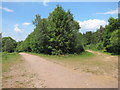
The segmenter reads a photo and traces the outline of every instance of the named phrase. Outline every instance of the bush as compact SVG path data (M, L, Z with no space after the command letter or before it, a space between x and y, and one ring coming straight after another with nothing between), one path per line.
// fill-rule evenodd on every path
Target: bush
M94 44L89 44L91 45L86 45L86 49L88 49L97 50L97 46Z
M119 41L120 37L120 30L115 30L112 34L110 40L110 44L108 46L107 44L106 51L114 54L120 54L120 39Z
M97 43L96 46L98 50L103 50L104 48L103 46L103 42L99 43Z

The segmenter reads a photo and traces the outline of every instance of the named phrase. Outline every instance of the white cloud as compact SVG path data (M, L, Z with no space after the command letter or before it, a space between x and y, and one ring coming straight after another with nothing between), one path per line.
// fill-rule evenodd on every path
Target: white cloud
M98 14L113 14L111 15L116 14L118 14L118 7L117 9L106 12L95 13Z
M31 23L26 22L22 24L25 26L27 26L31 24Z
M118 12L120 15L120 8L118 8Z
M14 31L18 33L23 31L21 30L23 29L20 29L18 24L15 24L14 27Z
M43 0L43 4L44 6L48 6L48 4L47 3L51 1L49 0Z
M1 9L7 12L15 12L13 10L5 7L0 7L0 9Z
M106 21L97 19L88 19L90 20L82 21L78 21L80 26L81 27L80 32L85 33L87 31L96 31L100 26L100 25L104 27L107 23Z

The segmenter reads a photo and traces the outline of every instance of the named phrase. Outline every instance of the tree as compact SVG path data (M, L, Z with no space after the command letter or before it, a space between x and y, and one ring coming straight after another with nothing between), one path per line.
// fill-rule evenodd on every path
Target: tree
M85 46L89 47L89 49L105 50L105 51L115 54L120 54L119 51L120 53L120 45L118 37L119 39L119 31L118 31L120 28L120 19L118 18L116 19L112 17L111 16L108 20L109 24L104 27L100 26L100 28L95 32L85 32L87 33L83 34L84 38L86 41Z
M40 15L38 14L34 17L37 17L33 20L33 24L36 26L38 24L41 19Z
M95 43L99 43L103 41L103 33L105 28L101 26L100 27L95 33Z
M10 37L3 37L2 40L2 51L5 52L3 51L8 52L14 52L17 44L16 45L16 41Z
M86 32L84 35L86 39L86 45L88 45L92 43L93 43L94 39L93 34L93 32L89 31L90 32Z
M33 33L34 33L33 37L34 35L34 46L31 48L34 49L36 48L38 53L49 53L48 47L47 49L49 43L48 40L48 35L47 22L48 24L47 19L41 19L41 22L40 20L38 24L37 24L35 29ZM32 50L35 51L36 53L36 50Z
M62 7L58 5L50 15L46 18L41 19L40 15L36 15L35 19L33 21L34 26L35 24L35 28L33 32L29 35L28 36L23 43L23 50L25 51L41 53L50 54L58 55L61 54L67 54L80 53L84 51L84 50L80 42L80 38L78 41L79 31L80 27L78 22L74 20L73 16L69 10L66 12Z
M117 19L113 19L115 18L110 17L108 21L110 23L105 27L104 36L104 41L103 39L104 43L103 44L107 52L110 52L114 54L120 54L120 53L118 53L120 50L119 42L117 38L118 38L119 31L118 31L120 28L120 23L119 18Z
M79 32L80 27L78 22L75 21L72 14L71 13L69 9L66 13L61 6L57 6L52 13L51 12L48 18L48 24L49 40L50 44L49 47L51 50L51 54L58 54L73 53L71 54L75 53L79 53L83 51L82 45L80 49L80 44L78 47L77 45L77 35ZM76 52L76 49L80 50L78 51L80 52Z
M23 41L21 41L17 42L17 44L16 51L19 52L23 51Z
M120 30L116 29L118 30L115 30L112 34L110 38L110 43L106 48L107 52L113 53L116 54L120 54Z

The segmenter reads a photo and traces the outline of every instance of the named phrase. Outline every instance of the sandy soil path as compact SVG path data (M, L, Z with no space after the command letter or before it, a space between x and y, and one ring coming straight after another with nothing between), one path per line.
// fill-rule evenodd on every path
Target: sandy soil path
M92 53L96 55L98 56L96 57L100 57L104 58L104 61L110 61L117 60L118 62L118 57L116 56L114 56L103 53L91 50L85 50Z
M116 78L108 77L110 76L94 75L89 73L81 72L82 73L75 72L62 66L49 61L42 58L38 56L25 53L20 53L24 59L27 64L29 64L29 69L30 71L38 76L37 78L43 81L44 81L43 84L45 88L116 88L118 87L118 83ZM39 82L37 81L35 82L33 83L36 84ZM39 85L38 86L39 88Z

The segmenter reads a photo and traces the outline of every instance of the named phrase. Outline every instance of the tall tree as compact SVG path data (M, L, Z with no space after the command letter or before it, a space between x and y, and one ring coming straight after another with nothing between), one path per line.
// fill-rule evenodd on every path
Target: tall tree
M40 15L38 13L35 17L34 21L33 19L33 24L36 26L39 22L41 19Z
M79 32L79 27L80 29L78 22L75 21L72 14L71 13L69 9L67 12L64 11L62 7L58 5L54 10L52 13L51 12L48 18L48 21L49 25L48 23L49 39L50 44L49 48L51 48L52 54L58 54L71 53L75 53L76 48L79 49L79 53L83 51L82 45L81 48L78 48L77 45L77 35Z
M73 16L69 10L66 12L62 7L58 5L54 10L52 13L50 13L49 17L45 19L41 19L40 16L41 15L36 15L36 17L33 21L34 26L35 24L35 28L34 30L26 39L23 43L23 48L25 51L41 53L50 54L58 55L59 54L76 53L80 53L84 50L80 42L81 41L77 39L79 35L79 31L80 27L78 22L74 20Z

